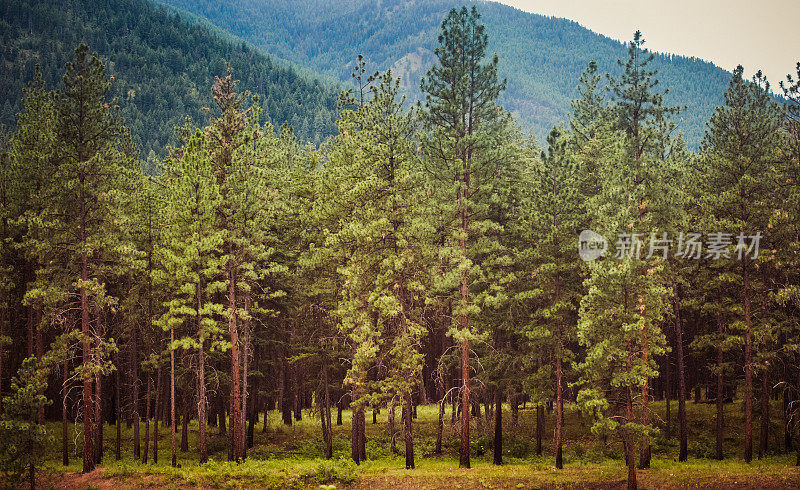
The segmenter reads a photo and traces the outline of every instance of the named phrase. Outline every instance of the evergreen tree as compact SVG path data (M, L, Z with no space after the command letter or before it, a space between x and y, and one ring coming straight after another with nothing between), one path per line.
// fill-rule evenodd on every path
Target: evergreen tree
M768 83L758 71L750 84L742 77L743 70L740 66L735 69L728 89L725 94L725 105L717 109L708 124L708 129L703 145L707 176L701 182L704 199L704 208L711 218L713 226L725 251L719 258L727 261L725 271L736 275L740 294L739 303L742 312L732 326L740 336L744 347L745 461L750 462L752 458L753 376L754 367L753 354L754 341L753 297L759 293L762 287L753 271L759 260L754 256L753 241L766 230L770 215L769 202L766 198L775 179L774 161L780 135L777 130L781 123L780 110L770 96ZM729 249L735 246L733 254Z
M645 42L640 31L636 31L628 47L628 59L617 63L624 69L619 78L609 77L612 104L610 110L615 120L615 128L625 133L625 165L630 175L624 177L630 200L623 204L637 209L635 219L629 224L631 242L636 241L636 233L646 234L666 231L665 223L669 220L669 201L664 200L669 188L663 180L663 162L661 158L661 143L666 136L667 117L678 112L680 108L663 106L663 99L669 90L656 91L659 81L656 77L659 71L648 68L655 56L642 46ZM650 424L649 401L650 395L649 380L646 376L641 387L642 404L641 423L645 426ZM650 443L645 432L639 462L639 468L648 468L650 460ZM647 328L641 328L641 354L644 364L648 364L650 355ZM646 276L647 267L639 267L639 275Z
M531 248L530 256L525 257L531 268L530 273L522 275L529 284L528 289L520 297L531 300L535 306L530 334L532 338L541 340L546 351L552 353L554 375L555 413L555 436L556 468L561 469L563 465L563 440L565 369L572 361L572 354L567 346L575 337L575 327L577 323L577 309L582 290L580 262L574 246L583 224L585 215L584 204L578 188L578 168L568 149L568 142L562 129L554 127L547 139L548 147L532 170L530 198L525 202L525 221L529 227L527 242Z
M488 39L476 8L451 9L443 22L438 46L435 51L438 61L428 72L421 85L425 98L425 109L421 114L427 133L424 138L425 156L432 175L441 180L437 184L437 207L434 217L443 219L434 225L446 236L440 255L445 261L444 287L458 291L452 313L459 321L450 327L449 334L459 343L461 352L461 430L460 467L470 467L469 441L470 395L470 342L478 334L470 326L470 318L479 313L473 291L482 274L481 263L473 261L479 253L494 246L497 242L482 240L494 225L486 216L486 203L490 197L499 163L496 154L508 116L497 104L497 98L506 85L497 78L497 57L484 64Z
M205 369L207 344L212 350L226 348L225 343L221 341L222 331L218 324L224 311L222 305L215 301L215 294L225 287L219 280L223 264L220 259L224 233L215 227L216 212L221 200L221 196L209 155L204 147L205 141L202 133L198 131L189 138L179 158L166 174L169 183L166 216L170 225L166 232L163 265L167 277L172 284L167 315L171 320L167 320L171 325L176 321L194 326L193 333L182 338L170 347L171 351L179 345L184 348L197 350L197 385L200 462L208 460L206 410L206 384Z

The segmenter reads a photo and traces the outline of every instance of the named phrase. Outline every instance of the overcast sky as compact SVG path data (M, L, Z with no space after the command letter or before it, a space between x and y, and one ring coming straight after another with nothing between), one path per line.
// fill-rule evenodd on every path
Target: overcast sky
M738 64L742 64L748 79L759 68L767 75L775 90L779 91L778 82L785 79L787 72L796 75L795 65L800 59L800 0L498 0L503 3L531 12L571 19L592 30L618 40L629 41L637 28L641 30L647 42L645 46L654 51L669 52L702 58L730 71Z

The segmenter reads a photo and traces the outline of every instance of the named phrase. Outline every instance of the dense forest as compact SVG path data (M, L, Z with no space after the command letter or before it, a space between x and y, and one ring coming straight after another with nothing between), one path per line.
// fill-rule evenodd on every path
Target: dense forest
M4 67L0 79L0 123L12 127L15 122L14 115L22 110L22 90L31 79L38 64L47 86L54 86L60 81L65 63L73 57L73 50L78 43L86 42L107 61L107 73L116 79L109 95L118 98L122 115L145 159L153 151L155 156L163 157L167 146L177 144L174 128L183 124L186 117L196 126L206 120L203 109L213 103L206 85L215 74L223 73L229 63L247 89L258 95L265 119L278 126L285 122L292 126L298 138L317 144L335 132L337 90L329 85L300 74L286 63L265 55L259 50L205 26L184 19L146 0L111 0L100 2L80 0L1 0L0 5L0 60Z
M441 20L452 7L471 3L448 0L357 0L332 3L320 0L248 0L225 3L207 0L161 0L161 2L195 14L275 55L344 80L350 77L350 63L360 52L370 63L371 70L391 70L401 78L405 94L412 100L423 98L418 81L437 58L434 54ZM590 61L597 61L600 70L618 76L621 72L616 60L625 55L625 45L589 30L572 21L528 13L496 2L474 2L480 8L489 38L488 52L498 54L503 61L499 68L499 77L508 79L508 89L500 96L500 104L520 121L525 132L530 128L541 143L552 127L567 120L571 100L577 97L575 82ZM652 68L659 70L661 82L671 90L665 97L666 104L689 107L676 121L690 148L697 149L703 137L706 122L716 107L723 102L722 95L731 73L702 60L675 55L655 53Z
M669 105L654 59L637 31L620 59L621 71L606 75L591 61L579 76L568 123L552 128L542 146L526 135L499 102L506 85L478 9L463 7L444 14L434 63L419 85L425 103L408 107L393 71L375 72L361 55L351 62L352 87L338 95L336 132L318 145L302 142L289 125L274 126L264 104L285 99L280 84L264 85L265 93L248 94L239 80L256 75L241 58L268 61L244 47L212 54L224 45L201 27L180 28L206 40L190 46L210 50L185 66L178 50L172 65L125 64L132 38L145 52L184 23L169 13L152 14L164 24L145 37L95 38L106 58L80 42L59 77L33 66L14 126L0 136L0 385L2 390L0 464L6 483L35 482L37 467L76 464L85 473L124 456L142 467L158 462L167 430L168 469L193 462L205 469L218 457L241 465L264 456L255 441L280 437L283 429L311 418L319 429L309 446L318 458L368 462L381 450L404 455L395 464L410 470L429 458L466 469L490 456L493 465L537 454L563 472L591 446L627 466L627 486L637 488L637 471L657 460L698 458L743 460L795 452L800 466L800 267L800 81L791 75L779 85L786 97L779 105L760 71L750 78L737 67L708 123L699 151L692 153L676 127L684 108ZM160 79L153 91L180 100L183 85L143 72L169 65L176 72L219 70L195 98L212 101L206 112L171 114L167 121L181 120L174 144L166 146L160 129L142 133L161 108L154 100L130 118L114 95ZM282 81L313 100L327 100L326 88L294 78ZM385 417L387 439L368 441L367 414ZM714 404L701 420L688 417L689 398ZM418 413L431 408L435 430L422 440ZM145 28L117 8L120 33ZM520 431L523 407L531 408L536 430ZM348 449L339 445L343 413L349 421ZM140 137L163 159L142 159ZM53 27L71 17L26 20ZM28 52L3 38L4 54ZM47 41L54 56L63 51L62 41ZM49 38L31 26L33 44ZM279 428L269 428L269 414L276 414ZM273 65L276 75L295 76Z

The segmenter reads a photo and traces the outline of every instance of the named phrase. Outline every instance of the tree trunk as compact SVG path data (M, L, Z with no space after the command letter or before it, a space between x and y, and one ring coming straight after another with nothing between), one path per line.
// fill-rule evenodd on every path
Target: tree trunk
M556 469L563 469L563 362L561 353L563 348L562 341L562 330L560 324L557 329L557 342L559 351L556 357L556 420L555 442L556 462Z
M360 456L360 437L359 418L358 414L361 408L356 404L362 402L359 400L360 394L355 386L352 393L352 406L351 429L351 457L356 464L360 464L361 461Z
M470 404L469 381L469 345L468 341L465 337L461 342L461 373L462 377L461 410L461 428L460 459L459 466L462 468L470 468L470 453L469 449L470 439ZM461 319L463 333L466 334L468 327L466 314L463 314ZM466 300L466 283L462 281L462 300Z
M770 397L769 376L768 367L765 366L762 376L761 410L760 438L759 451L759 459L766 456L768 448L768 443L770 416L770 409L769 405L770 401Z
M292 425L292 416L290 399L289 380L289 366L285 354L282 356L281 367L281 382L280 399L282 416L282 420L285 425Z
M671 361L668 353L666 352L664 360L664 367L663 390L665 402L665 439L670 440L672 436L671 404Z
M241 395L241 405L240 409L243 417L247 415L248 385L248 378L250 347L250 320L248 315L243 321L242 362L242 369L241 382L242 386ZM246 429L244 421L241 427L239 455L242 459L246 457ZM251 300L249 290L244 295L244 302L245 312L249 313L251 306L250 304Z
M102 462L103 454L103 434L104 422L102 396L102 376L98 371L95 377L95 394L94 399L95 421L95 435L96 439L94 449L95 447L95 464L98 464ZM100 343L99 336L98 337L98 348Z
M198 415L199 449L199 457L200 463L204 463L208 461L207 435L207 419L206 410L207 404L206 393L205 370L205 360L204 343L205 337L203 333L202 322L202 285L199 280L196 285L197 317L196 326L199 346L198 351L198 361L197 382L198 388L197 411Z
M628 472L627 486L628 490L636 490L638 487L637 480L635 456L634 443L634 437L625 428L623 436L623 442L625 453ZM633 423L634 419L632 398L633 400L633 388L629 386L627 390L626 416L628 423Z
M117 461L121 460L121 420L120 393L121 383L119 373L119 368L115 372L115 409L116 413L115 420L116 429L115 442L115 458ZM135 449L137 449L139 444L138 437L138 431L136 431L136 440ZM139 455L138 454L134 457L138 459ZM138 428L138 422L136 427Z
M502 452L503 441L502 428L502 394L500 390L496 388L495 391L494 401L495 405L494 410L494 427L493 450L493 464L498 465L503 465Z
M242 457L243 440L241 404L240 349L238 334L236 304L236 276L235 272L232 268L229 274L228 301L229 321L229 327L231 346L231 422L233 457L234 461L239 461ZM227 252L232 253L232 249Z
M628 475L627 486L629 490L634 490L638 488L636 471L635 448L635 439L628 429L623 429L623 442L627 468L628 466ZM633 407L633 386L629 384L626 390L626 419L627 423L631 424L635 421ZM630 337L627 341L627 371L631 372L633 368L633 358L634 354Z
M784 438L784 448L787 453L792 449L792 433L790 423L791 418L790 405L790 396L789 389L783 389L783 416Z
M724 457L723 449L724 435L724 379L723 366L724 356L722 344L723 336L723 324L721 316L718 313L716 316L718 337L716 353L717 357L716 390L716 459L721 461Z
M543 433L545 429L544 420L544 406L539 403L536 407L536 454L541 457L542 453L542 445Z
M750 463L752 459L752 429L753 407L753 386L752 381L753 375L752 352L752 335L751 306L748 259L745 254L742 264L744 285L742 290L744 309L745 333L745 351L744 355L745 381L745 441L744 456L745 462Z
M388 435L390 439L390 452L393 454L398 454L396 443L395 416L396 407L394 401L392 401L388 409L388 416L387 429Z
M439 403L437 431L434 454L438 455L442 454L442 447L443 425L445 406L446 397L443 397Z
M64 360L62 368L62 412L61 416L62 428L62 462L64 466L69 466L68 435L68 411L67 402L69 378L68 360Z
M146 396L145 419L145 429L142 462L146 465L148 461L148 455L150 431L151 407L151 401L152 379L150 374L148 372L147 381Z
M139 399L139 380L138 357L138 323L134 321L131 343L131 352L130 356L132 380L131 406L133 414L134 459L140 458L140 426ZM121 386L118 383L117 387Z
M94 437L95 433L93 419L94 412L92 403L93 397L93 378L87 374L83 374L83 402L84 428L83 473L91 472L95 467L95 458ZM91 361L89 312L88 295L85 285L88 281L88 258L86 253L81 253L81 286L79 290L81 307L82 359L84 373L91 372ZM84 206L83 199L81 199L81 213L82 217L80 229L81 240L85 245L86 239L86 231L83 217L84 213Z
M649 401L649 379L646 375L641 389L642 403L640 418L641 425L646 427L650 424ZM642 445L640 449L639 462L638 468L642 469L646 469L650 467L651 452L649 435L645 432L642 437ZM647 326L643 324L641 332L641 336L642 360L644 365L647 366L649 362L649 352Z
M330 395L330 391L327 362L323 366L324 400L323 410L321 417L323 420L323 434L325 446L325 459L331 459L333 454L332 443L331 410Z
M410 392L405 395L405 401L403 405L402 414L404 425L405 461L406 469L415 469L412 424L412 397Z
M153 422L153 460L154 464L158 464L158 451L159 429L159 422L158 417L160 405L160 394L162 390L162 371L160 358L157 369L157 376L156 391L153 415L154 413Z
M170 327L170 344L169 348L170 354L170 415L171 437L171 467L177 467L176 439L175 397L175 356L173 344L174 342L174 328Z
M189 411L189 407L190 403L188 401L183 403L182 402L183 407L182 414L182 423L181 436L180 451L185 453L188 452L188 433Z
M679 461L686 461L688 456L687 433L686 402L685 367L684 361L682 321L680 313L680 289L675 285L676 292L673 298L673 305L675 321L676 337L677 374L678 378L678 410L679 432Z

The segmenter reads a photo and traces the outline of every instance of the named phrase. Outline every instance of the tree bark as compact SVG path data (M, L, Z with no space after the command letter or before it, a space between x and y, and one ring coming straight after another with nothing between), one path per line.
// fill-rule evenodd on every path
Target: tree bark
M768 368L766 365L762 374L761 412L760 430L759 459L766 456L768 448L768 443L770 416L770 409L769 405L770 397L769 374Z
M398 454L396 443L395 416L396 408L395 403L396 402L392 401L388 409L388 414L387 429L388 435L390 439L390 452L393 454Z
M120 382L119 368L115 372L115 386L114 390L115 394L115 409L116 413L115 420L116 429L115 442L115 458L117 461L121 460L121 420L120 393L121 381ZM137 430L135 448L138 448L138 432ZM139 458L138 453L134 458Z
M503 465L502 452L503 441L502 428L502 394L500 389L495 388L494 401L495 406L494 411L494 427L493 450L493 464L498 465Z
M469 381L469 345L468 341L465 337L461 342L461 373L462 377L461 410L461 430L460 457L459 466L462 468L470 468L470 453L469 449L470 437L470 404ZM467 316L463 313L461 322L464 335L467 331ZM466 283L462 281L462 299L466 301Z
M405 395L405 400L403 405L402 414L404 429L405 455L405 461L406 469L415 469L412 424L412 414L413 410L412 405L412 397L410 392Z
M159 429L159 419L160 397L162 389L162 371L160 358L157 369L157 377L155 401L154 406L153 415L153 460L154 464L158 464L158 451Z
M151 407L152 376L148 373L147 380L146 396L145 419L145 429L143 450L142 457L142 462L147 465L148 459L148 455L150 431Z
M177 467L176 439L175 395L175 356L173 344L174 342L174 328L170 327L170 343L169 347L170 355L170 415L171 437L171 467Z
M200 463L206 463L208 460L207 435L207 420L206 409L207 405L206 394L205 369L205 358L204 345L205 337L203 333L202 322L202 285L199 280L196 285L197 319L196 326L199 346L198 351L198 363L197 380L198 388L197 411L198 415L199 449L199 457Z
M556 415L555 447L556 457L556 469L563 469L563 362L561 353L563 348L562 341L562 330L560 324L556 330L557 335L558 353L556 356Z
M81 254L81 286L79 290L81 307L82 361L84 370L83 381L84 448L83 455L83 474L92 471L95 467L95 460L93 410L93 378L87 374L91 368L90 329L88 295L85 285L88 281L88 256L85 252ZM86 245L85 205L82 191L80 202L81 210L80 236L82 244Z
M134 458L137 459L140 457L140 424L139 401L139 380L138 357L138 323L134 321L131 343L131 351L130 356L132 380L131 406L133 414L134 448ZM119 388L119 384L116 386Z
M539 403L536 407L536 454L541 457L542 453L542 446L543 434L545 429L544 420L544 406Z
M688 456L687 433L686 402L686 397L685 368L683 346L683 325L680 313L680 290L677 286L673 286L676 292L673 298L673 305L676 334L676 349L677 365L678 387L678 411L679 433L679 461L686 461Z
M744 308L745 332L745 357L744 361L745 375L745 439L744 458L746 463L750 463L752 459L752 429L753 407L753 390L752 337L751 304L748 259L745 254L742 264L744 285L742 290Z
M62 462L64 466L69 466L68 436L68 413L67 400L69 380L68 360L64 360L62 367L62 412L61 416L62 428Z
M640 423L646 427L650 425L649 400L649 379L646 375L641 390L642 402L640 418ZM640 449L639 462L638 468L642 469L646 469L650 467L651 452L649 435L646 431L642 437L642 445ZM642 360L644 365L647 366L649 362L649 352L647 326L643 324L641 332L641 336Z
M236 275L235 270L231 269L229 273L228 301L229 323L229 327L231 346L231 423L232 439L231 444L233 451L233 459L238 462L242 457L243 440L241 402L240 351L237 322L236 301ZM229 246L228 254L232 254L232 246Z
M717 358L716 391L716 459L721 461L724 457L723 449L724 435L724 379L723 368L724 356L722 342L724 333L723 328L722 317L718 314L716 316L718 337L716 353Z
M434 454L438 455L442 454L442 447L443 425L445 406L446 397L442 397L439 403L437 431Z
M324 399L323 410L321 415L323 426L323 435L325 446L325 459L331 459L333 452L332 445L332 429L331 425L332 421L331 412L330 391L327 362L323 367Z
M94 427L96 440L95 443L95 464L98 464L102 462L103 454L103 432L104 422L102 396L102 377L99 371L95 376L95 392L94 399L95 421ZM98 335L97 343L100 347L100 339Z

